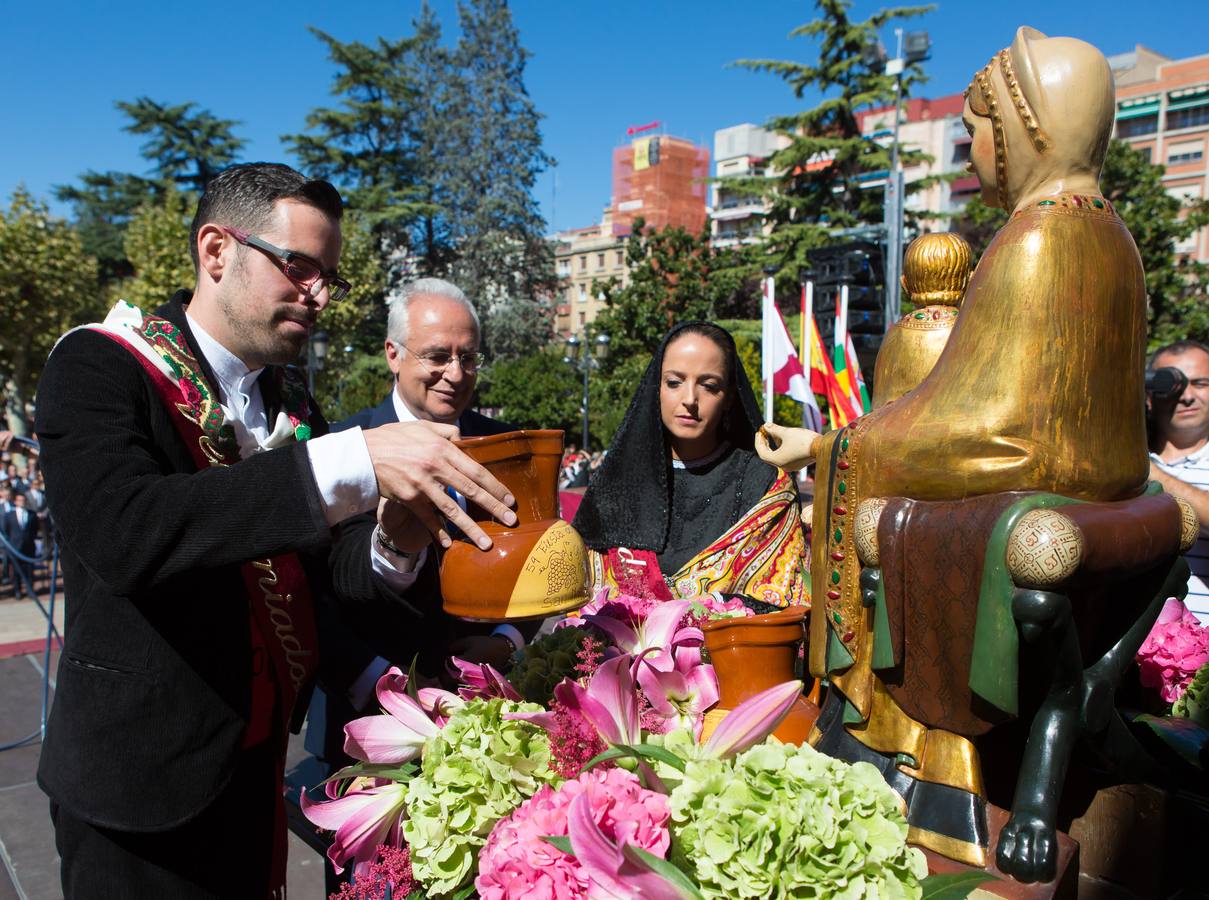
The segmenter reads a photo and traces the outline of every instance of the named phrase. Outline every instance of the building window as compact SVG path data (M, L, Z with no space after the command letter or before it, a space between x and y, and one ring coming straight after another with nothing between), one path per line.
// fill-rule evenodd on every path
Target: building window
M570 261L566 258L558 260L558 271L560 275L564 275L569 274L570 268Z
M597 253L597 269L605 267L605 253Z
M586 312L580 311L578 315L579 319L579 325L583 327L586 323Z
M1194 127L1209 124L1209 103L1178 110L1168 111L1166 118L1166 124L1167 130L1173 130Z
M1167 165L1175 165L1199 161L1204 157L1204 143L1200 141L1186 141L1184 142L1170 144L1168 148Z
M954 145L953 153L951 161L955 164L963 164L969 160L970 156L970 150L972 142L967 140Z
M578 287L578 298L579 302L586 302L587 296L587 288L585 284L579 284Z
M616 250L616 265L619 266L623 265L624 259L624 255L622 250Z
M1141 153L1144 158L1146 163L1152 163L1152 155L1153 147L1147 146L1148 147L1141 148L1139 152Z
M580 265L579 267L580 271L586 271L587 265L587 257L588 256L584 255L579 258Z
M1158 128L1158 112L1150 114L1117 121L1117 137L1123 139L1155 133ZM1170 122L1171 113L1167 117Z

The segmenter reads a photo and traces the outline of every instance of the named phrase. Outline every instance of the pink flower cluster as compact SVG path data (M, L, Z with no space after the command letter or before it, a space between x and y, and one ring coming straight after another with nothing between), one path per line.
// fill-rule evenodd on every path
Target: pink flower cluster
M1143 685L1159 689L1164 702L1172 703L1183 694L1198 669L1209 661L1209 629L1201 625L1196 617L1175 597L1168 599L1149 635L1138 651L1137 658Z
M575 797L585 795L592 819L610 841L634 845L662 858L670 845L668 797L643 788L635 775L623 769L592 769L555 791L546 785L508 817L497 824L480 853L476 887L483 900L509 900L513 898L564 900L589 896L590 878L577 859L543 840L545 836L568 835L568 810Z
M553 715L553 726L549 733L551 761L549 766L564 778L574 777L588 761L607 749L596 728L588 722L578 710L569 708L556 698L550 702L550 710Z
M330 900L384 900L388 884L393 898L404 898L421 886L413 878L408 849L379 845L377 849L378 861L372 863L366 872L357 876L353 882L344 884L338 893L330 895Z

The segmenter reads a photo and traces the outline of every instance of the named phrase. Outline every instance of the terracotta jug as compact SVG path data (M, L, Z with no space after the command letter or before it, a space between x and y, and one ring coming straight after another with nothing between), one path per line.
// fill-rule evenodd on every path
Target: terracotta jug
M804 638L804 621L807 611L801 607L792 607L778 612L749 617L714 620L703 625L706 646L719 681L719 702L706 716L705 731L710 734L724 715L742 702L763 690L796 678L795 667L799 646ZM804 744L819 713L817 682L809 697L800 695L786 717L773 733L781 742Z
M517 501L518 524L511 528L498 523L475 504L468 504L468 513L491 537L494 547L484 552L465 539L457 540L443 555L440 571L444 610L452 615L478 621L500 621L546 617L580 607L587 601L588 565L584 542L570 524L558 518L557 482L563 447L562 430L532 430L458 440L457 445L486 468L513 493Z

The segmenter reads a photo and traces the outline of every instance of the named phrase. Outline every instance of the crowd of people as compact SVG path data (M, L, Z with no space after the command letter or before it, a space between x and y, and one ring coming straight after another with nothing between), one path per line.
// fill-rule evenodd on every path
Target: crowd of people
M37 564L44 556L50 540L50 522L46 499L44 479L38 466L36 453L30 445L15 444L12 433L0 430L0 538L0 597L34 596Z
M566 446L560 466L559 488L565 490L569 488L586 488L590 481L603 461L606 451L596 451L590 452L585 448L581 450L573 442Z

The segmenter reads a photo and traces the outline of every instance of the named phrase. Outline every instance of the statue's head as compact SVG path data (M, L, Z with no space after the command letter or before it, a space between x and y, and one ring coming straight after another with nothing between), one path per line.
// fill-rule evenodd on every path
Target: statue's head
M1098 181L1115 115L1114 81L1104 54L1086 42L1066 37L1051 38L1034 29L1021 26L1011 46L995 55L975 76L967 90L963 118L972 135L971 164L980 181L984 203L1011 210L1020 197L1045 182L1085 175Z
M972 252L969 244L960 236L951 232L938 232L921 235L909 245L904 256L901 284L916 306L941 305L959 307L971 274Z

